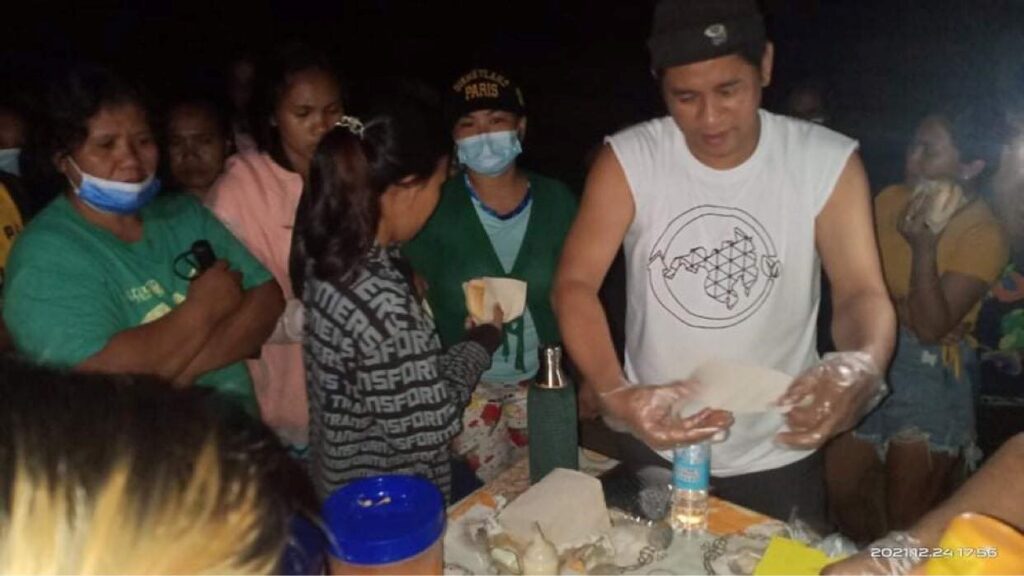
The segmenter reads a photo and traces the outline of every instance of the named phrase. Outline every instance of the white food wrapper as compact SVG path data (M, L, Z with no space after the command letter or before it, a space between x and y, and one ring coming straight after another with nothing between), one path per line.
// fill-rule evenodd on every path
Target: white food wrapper
M493 309L495 304L499 305L504 315L504 322L510 322L522 316L525 310L527 291L527 283L520 280L510 278L482 277L463 283L463 287L467 308L472 318L477 324L490 323L493 319Z
M779 411L775 404L783 395L794 380L794 376L772 369L730 362L714 361L702 365L691 374L695 393L687 408L694 411L707 407L730 411L734 414L747 414L773 412Z
M928 180L916 186L912 194L911 208L923 211L926 224L934 234L940 234L956 212L968 202L960 185L948 180Z

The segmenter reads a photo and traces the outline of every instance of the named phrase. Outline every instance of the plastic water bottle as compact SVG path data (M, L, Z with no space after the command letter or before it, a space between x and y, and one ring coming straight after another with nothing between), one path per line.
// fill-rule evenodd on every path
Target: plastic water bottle
M676 448L674 452L672 505L669 520L674 531L685 536L701 534L706 530L708 515L708 495L710 471L710 444L706 441Z

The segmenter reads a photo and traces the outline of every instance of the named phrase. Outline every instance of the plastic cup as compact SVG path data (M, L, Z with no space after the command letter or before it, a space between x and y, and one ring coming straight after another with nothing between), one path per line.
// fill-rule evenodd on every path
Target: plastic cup
M443 536L446 519L443 496L433 483L419 477L396 475L372 477L354 482L332 493L324 504L323 515L329 530L329 570L331 574L377 575L439 575L443 573Z

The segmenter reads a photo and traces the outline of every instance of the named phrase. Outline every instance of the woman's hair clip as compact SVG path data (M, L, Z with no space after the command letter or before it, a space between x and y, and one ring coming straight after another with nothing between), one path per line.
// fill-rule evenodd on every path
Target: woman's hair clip
M347 129L358 137L362 139L364 131L364 125L361 120L353 116L344 115L339 121L335 123L335 127L343 127Z

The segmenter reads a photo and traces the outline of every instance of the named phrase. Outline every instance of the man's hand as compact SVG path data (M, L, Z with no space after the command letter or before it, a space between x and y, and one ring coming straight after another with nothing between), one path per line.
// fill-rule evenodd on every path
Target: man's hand
M209 316L215 320L219 321L231 314L241 304L242 296L241 273L230 269L226 260L218 260L215 264L194 279L189 286L187 302L192 302L203 307Z
M780 433L775 437L778 442L797 449L816 449L833 437L854 427L860 419L878 403L886 392L882 376L870 355L862 351L829 353L817 364L806 370L796 378L778 403L782 407L791 407L786 416L789 431Z
M704 441L729 428L733 422L732 414L724 410L706 409L688 417L681 417L681 411L692 395L692 391L688 382L675 382L670 384L651 386L625 384L614 390L598 395L601 411L610 427L615 430L629 432L652 448L658 450Z

